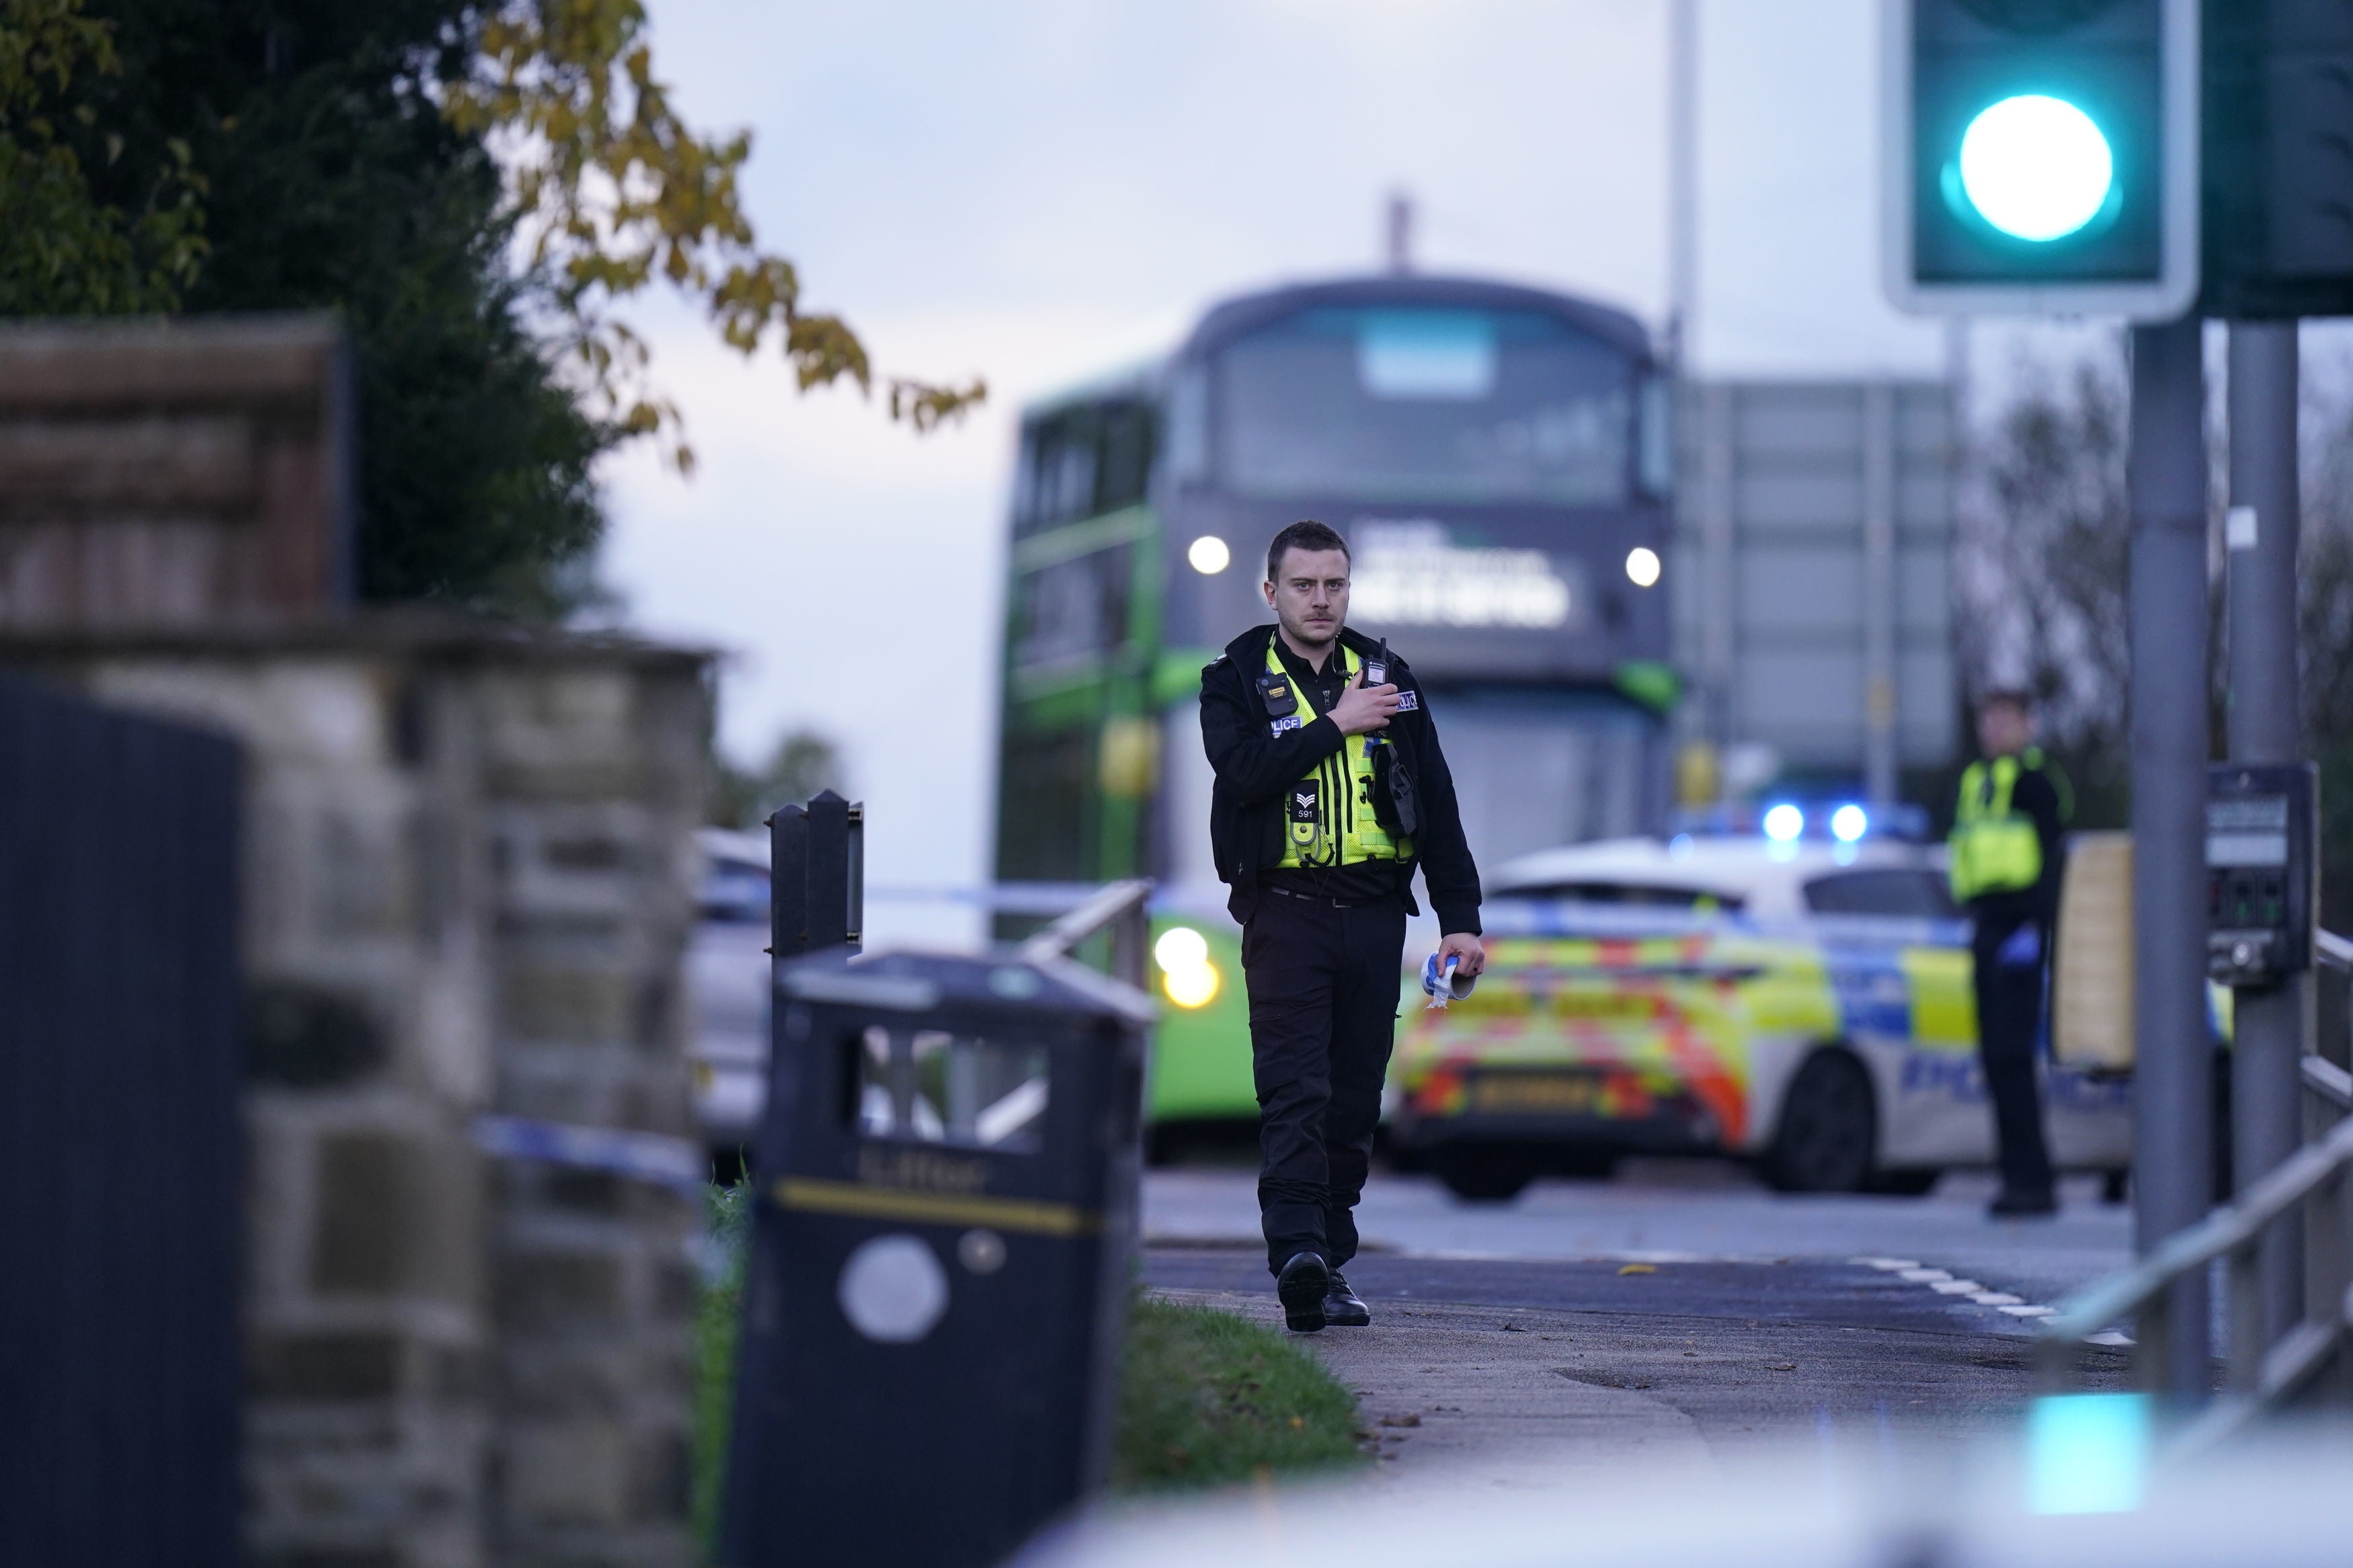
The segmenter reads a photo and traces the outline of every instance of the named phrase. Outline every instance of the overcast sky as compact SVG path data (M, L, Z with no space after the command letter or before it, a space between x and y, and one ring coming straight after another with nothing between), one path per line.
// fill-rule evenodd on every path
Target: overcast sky
M1419 206L1419 263L1587 292L1660 321L1666 302L1665 0L998 0L988 5L872 0L851 5L652 1L655 58L688 114L707 130L749 126L755 138L744 191L763 243L799 264L808 304L847 315L886 371L989 380L989 405L957 428L919 438L849 393L797 395L778 362L743 363L688 316L651 314L658 376L681 405L702 468L683 481L639 449L608 468L613 528L602 567L640 630L730 649L723 688L723 743L748 761L796 725L832 735L871 808L870 873L876 883L974 884L987 870L1004 510L1016 413L1025 395L1233 289L1366 269L1377 262L1384 193L1407 188ZM1702 374L1937 374L1945 359L1940 329L1894 315L1876 286L1873 0L1702 0L1702 287L1694 353Z

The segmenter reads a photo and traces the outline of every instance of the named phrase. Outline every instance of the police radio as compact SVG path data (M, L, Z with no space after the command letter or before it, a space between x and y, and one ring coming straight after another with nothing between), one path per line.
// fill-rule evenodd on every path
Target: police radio
M2211 768L2206 812L2205 855L2208 886L2208 960L2210 979L2241 988L2272 984L2310 966L2316 905L2317 768L2306 762L2274 765L2218 765Z
M1387 831L1409 837L1419 830L1418 802L1412 784L1392 744L1377 731L1365 736L1374 770L1374 804L1376 819ZM1373 657L1364 665L1364 684L1367 687L1388 683L1390 659L1385 636Z
M1388 683L1389 658L1386 637L1380 640L1377 652L1363 664L1363 687L1367 689ZM1378 748L1388 744L1386 737L1377 731L1366 734L1365 739L1367 748Z

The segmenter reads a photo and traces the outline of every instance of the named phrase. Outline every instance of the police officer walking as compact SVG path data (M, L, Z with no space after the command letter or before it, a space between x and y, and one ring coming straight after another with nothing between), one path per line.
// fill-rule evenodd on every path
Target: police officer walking
M1482 968L1479 884L1435 728L1405 661L1345 626L1351 556L1341 536L1319 521L1285 526L1270 544L1263 594L1278 622L1243 633L1202 674L1201 717L1206 752L1215 773L1210 826L1214 856L1242 938L1262 1152L1258 1193L1270 1266L1291 1329L1369 1324L1370 1313L1340 1272L1358 1246L1353 1213L1366 1180L1400 996L1402 952L1413 868L1419 864L1443 935L1438 961L1468 978Z
M2035 1058L2043 1019L2047 967L2063 872L2063 828L2073 806L2067 781L2034 745L2031 701L2021 691L1989 692L1978 705L1978 731L1983 758L1963 773L1950 844L1950 886L1973 920L1972 947L1979 1058L1992 1105L2001 1185L1988 1212L1996 1216L2040 1216L2056 1213L2054 1176L2046 1143Z

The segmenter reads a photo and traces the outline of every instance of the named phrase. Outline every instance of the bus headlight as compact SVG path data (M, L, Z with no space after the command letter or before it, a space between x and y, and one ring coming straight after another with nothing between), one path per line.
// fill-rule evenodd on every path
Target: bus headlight
M1181 1008L1197 1009L1208 1004L1217 995L1220 984L1219 973L1209 959L1208 941L1198 930L1177 925L1164 931L1155 943L1154 957L1163 972L1163 988L1171 1002Z

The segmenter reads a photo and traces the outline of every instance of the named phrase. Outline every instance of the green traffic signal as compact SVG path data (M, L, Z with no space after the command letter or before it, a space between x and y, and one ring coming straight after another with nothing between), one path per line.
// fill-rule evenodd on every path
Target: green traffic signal
M2255 0L1881 0L1886 145L1882 184L1885 281L1899 309L1971 315L2063 313L2171 321L2197 300L2200 267L2200 21Z
M1964 130L1956 167L1961 193L1970 208L1994 228L2012 237L2039 244L2059 240L2083 230L2110 206L2116 195L2115 160L2107 139L2093 118L2074 104L2052 96L2030 93L2006 97L1978 112Z

